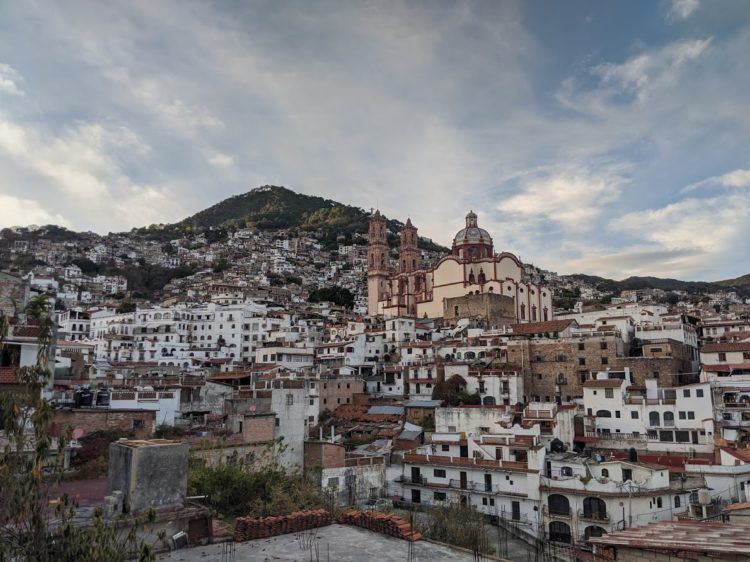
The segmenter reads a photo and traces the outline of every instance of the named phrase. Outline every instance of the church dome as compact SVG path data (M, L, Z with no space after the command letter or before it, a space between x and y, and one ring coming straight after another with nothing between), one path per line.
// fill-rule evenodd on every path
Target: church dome
M454 238L454 245L481 244L487 244L492 245L492 238L486 230L478 227L477 222L477 215L471 210L466 216L466 227L458 231Z
M466 216L466 226L455 235L453 243L453 254L463 259L482 258L491 257L493 254L493 242L491 237L487 231L479 227L477 223L477 215L471 210Z

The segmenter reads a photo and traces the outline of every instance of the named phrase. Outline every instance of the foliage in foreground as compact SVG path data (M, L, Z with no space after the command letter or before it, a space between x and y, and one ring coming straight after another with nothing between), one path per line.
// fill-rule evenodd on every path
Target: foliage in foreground
M81 526L74 521L77 505L64 494L53 509L49 504L50 490L60 483L62 477L64 452L71 435L55 440L48 432L54 414L48 402L42 398L42 389L51 375L49 364L51 344L54 337L54 323L46 296L31 298L25 311L28 323L39 327L36 364L15 369L14 374L19 383L17 389L0 393L0 423L4 445L0 453L0 562L13 561L55 562L63 560L115 562L136 559L144 561L154 560L153 547L138 540L132 518L124 517L115 522L106 521L99 512L95 513L88 526ZM0 349L12 354L18 351L5 345L11 321L0 312Z
M326 507L326 501L320 489L299 473L288 474L274 461L267 463L257 463L253 457L242 459L235 455L228 464L213 467L207 465L200 459L192 459L188 477L188 494L193 496L200 495L207 495L207 504L221 515L230 516L248 515L255 516L284 515L298 510L315 509Z
M424 518L417 518L415 522L416 529L424 536L431 539L467 549L478 554L493 554L495 549L491 546L486 526L485 516L472 507L453 504L448 506L436 506L429 509L426 513Z

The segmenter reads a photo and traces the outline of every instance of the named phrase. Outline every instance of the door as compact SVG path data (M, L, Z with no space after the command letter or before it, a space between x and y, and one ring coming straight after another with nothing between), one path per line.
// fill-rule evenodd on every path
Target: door
M490 492L492 491L492 475L490 474L485 474L484 477L485 491Z
M462 489L466 489L467 487L467 473L463 471L461 472L460 473L460 488Z
M518 521L516 520L520 520L520 505L519 501L512 501L512 519Z
M420 490L416 489L412 489L411 492L411 499L412 503L417 503L417 504L421 503L421 494Z
M464 458L468 458L468 445L460 445L460 457Z
M414 483L421 483L421 479L420 468L418 467L411 467L411 481Z

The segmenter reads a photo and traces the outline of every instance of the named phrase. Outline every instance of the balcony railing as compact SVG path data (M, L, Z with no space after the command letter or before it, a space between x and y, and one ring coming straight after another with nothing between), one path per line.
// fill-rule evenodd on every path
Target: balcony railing
M570 519L571 515L570 508L566 511L561 510L557 510L551 511L548 505L543 505L543 515L553 518L561 518Z
M456 479L451 479L448 485L452 488L466 490L475 490L481 487L475 482L471 481L463 481Z
M604 522L606 523L610 521L610 514L607 512L592 512L581 509L577 511L578 519L589 521L598 522Z

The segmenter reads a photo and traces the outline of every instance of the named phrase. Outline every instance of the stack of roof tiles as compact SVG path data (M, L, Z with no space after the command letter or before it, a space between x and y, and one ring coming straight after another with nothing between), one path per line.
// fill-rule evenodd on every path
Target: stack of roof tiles
M383 534L411 541L416 541L422 538L420 533L413 531L411 525L401 517L395 515L382 513L375 511L368 511L348 510L341 514L338 520L339 523L353 525Z
M292 533L328 525L332 522L330 514L324 508L319 510L301 511L282 516L257 518L253 517L241 517L237 519L234 534L234 540L239 542L270 537L283 534Z

